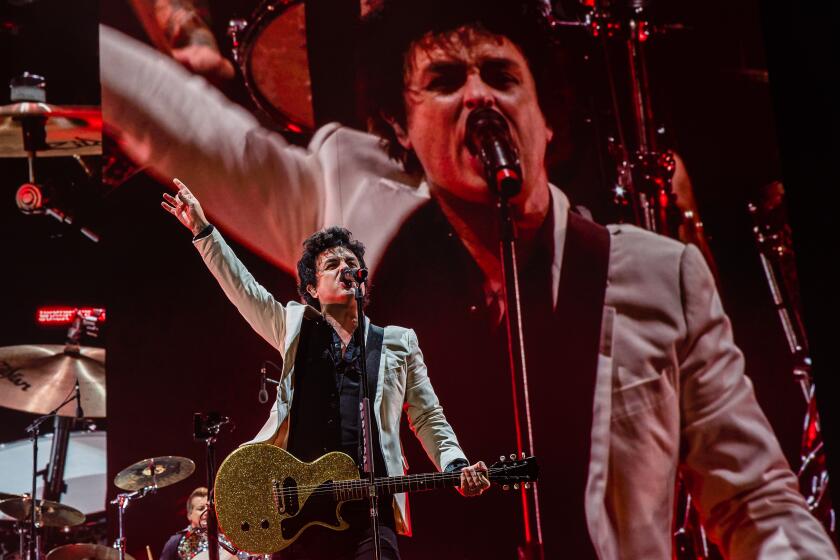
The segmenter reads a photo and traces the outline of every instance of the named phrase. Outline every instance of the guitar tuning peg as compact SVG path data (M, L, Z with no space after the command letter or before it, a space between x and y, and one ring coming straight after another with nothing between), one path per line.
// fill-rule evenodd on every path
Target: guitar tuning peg
M514 485L514 489L518 490L520 487L519 483L515 483Z
M516 454L510 454L510 459L512 460L516 460Z
M502 486L503 490L508 491L510 488L511 487L507 484L506 484Z
M500 456L500 461L504 462L506 459L507 458L503 455Z
M525 459L526 457L526 453L523 451L521 454L521 459Z
M529 482L525 482L524 484L524 488L527 489L529 489L531 486Z

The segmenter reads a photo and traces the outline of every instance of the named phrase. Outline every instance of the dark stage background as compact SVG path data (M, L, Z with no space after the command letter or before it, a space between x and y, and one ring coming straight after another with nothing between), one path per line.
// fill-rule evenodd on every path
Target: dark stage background
M64 332L36 327L32 318L37 305L49 304L107 305L109 482L118 471L141 458L170 454L191 457L198 469L189 479L132 505L127 512L128 551L137 558L144 557L147 544L156 558L169 535L186 525L184 501L193 488L204 484L204 447L192 439L192 413L214 410L234 418L236 429L219 437L218 461L258 430L270 406L257 403L259 368L264 359L279 361L277 353L252 332L226 300L191 245L189 233L158 207L164 187L140 173L103 198L108 208L91 219L107 223L101 248L40 218L21 216L14 206L13 193L26 174L22 161L0 161L2 176L2 244L4 320L0 324L0 345L62 341ZM818 105L803 105L804 98L780 94L773 70L806 88L823 67L798 67L791 79L791 60L776 56L768 85L759 74L745 75L742 70L766 70L761 22L764 15L772 45L789 45L787 14L762 12L753 1L733 5L720 1L682 5L670 17L690 25L689 31L651 43L651 72L656 94L654 108L668 128L668 139L685 160L721 274L721 292L761 402L792 465L797 465L803 405L789 368L786 345L770 301L752 238L745 204L762 184L785 177L791 198L798 201L793 224L812 244L821 241L828 215L814 197L815 177L800 159L780 161L773 100L790 122L797 110L811 110L804 134L819 126ZM58 0L39 4L58 22L32 47L20 50L7 32L0 35L15 55L0 62L14 71L37 67L20 63L24 56L53 63L46 73L53 103L97 103L99 91L89 83L96 56L77 62L55 64L55 53L74 56L94 40L95 2L72 3L93 8L71 8ZM604 118L581 103L572 128L578 148L574 165L554 169L554 178L574 198L591 206L600 218L608 216L607 183L599 172L599 135L584 117ZM455 548L465 538L488 538L479 527L465 531L436 524L436 509L457 507L460 499L454 492L414 495L411 500L415 537L400 542L405 560L432 557L460 558ZM234 242L236 252L259 281L284 301L295 297L294 280ZM820 334L823 372L834 362L816 319L828 312L824 283L805 296L813 331ZM109 0L101 5L102 21L141 36L126 1ZM578 62L580 99L604 94L596 57L589 65ZM30 417L0 409L0 441L19 439ZM328 88L337 95L323 99L319 115L356 119L339 88ZM229 15L248 15L246 2L210 1L219 36ZM403 439L413 473L432 467L407 429ZM819 277L822 263L816 246L798 244L807 265L803 282ZM250 103L242 86L226 85L226 94L244 104ZM518 503L512 495L498 515L516 518ZM461 416L486 414L479 398ZM802 147L789 138L781 145L793 152ZM824 402L832 395L827 383L819 390ZM455 425L461 434L481 427ZM499 441L500 451L508 451L512 443ZM110 512L111 529L115 530L116 517ZM74 170L56 170L70 177ZM117 492L109 484L109 498Z

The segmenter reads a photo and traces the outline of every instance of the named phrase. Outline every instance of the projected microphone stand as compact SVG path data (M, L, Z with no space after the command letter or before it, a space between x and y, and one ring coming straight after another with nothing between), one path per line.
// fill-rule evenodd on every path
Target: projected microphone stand
M362 435L362 450L363 468L368 484L369 509L374 546L374 560L381 560L380 525L373 456L372 422L371 417L372 413L368 385L367 360L365 338L366 325L363 311L364 295L362 286L367 280L361 280L356 283L355 296L359 324L354 333L355 340L360 352L360 372L361 398L359 406Z
M520 192L522 184L521 172L517 161L512 168L494 169L486 153L479 147L479 155L483 161L487 183L498 196L498 203L500 231L500 253L502 264L508 355L513 390L512 393L518 456L523 457L527 454L533 457L536 453L531 419L531 409L524 343L520 288L515 244L516 230L509 200ZM533 483L531 494L524 484L521 489L525 544L519 554L530 560L535 560L544 558L543 541L537 484ZM525 427L524 439L522 421L524 415ZM520 397L523 405L520 411Z

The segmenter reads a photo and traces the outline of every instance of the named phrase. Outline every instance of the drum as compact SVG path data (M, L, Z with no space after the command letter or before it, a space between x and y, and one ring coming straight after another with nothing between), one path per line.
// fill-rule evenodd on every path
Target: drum
M105 510L107 484L106 479L106 433L102 431L93 432L83 431L70 432L64 477L67 487L67 492L61 496L61 502L69 505L87 515ZM32 442L28 438L0 445L0 492L15 494L32 493ZM53 434L46 434L38 438L38 469L44 469L49 461ZM40 497L43 487L43 480L40 476L37 480L37 493ZM11 519L0 512L0 521Z
M240 40L234 39L234 57L238 62L248 90L256 105L281 127L294 132L312 132L315 126L305 28L305 4L300 0L265 0L254 12L249 22L231 23L230 34L234 35L234 26L244 27L245 31Z
M249 20L231 20L227 33L233 38L233 55L239 66L251 97L258 107L283 129L296 133L314 133L315 121L312 100L312 89L307 48L305 3L301 0L263 0ZM380 0L360 0L360 12L362 19L380 4Z

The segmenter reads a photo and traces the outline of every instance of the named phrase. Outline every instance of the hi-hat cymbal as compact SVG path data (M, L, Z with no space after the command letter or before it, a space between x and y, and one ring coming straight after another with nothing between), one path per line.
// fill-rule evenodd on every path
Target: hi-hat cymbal
M115 548L102 545L82 543L84 544L70 544L57 547L48 553L46 557L47 560L119 560L119 551ZM135 560L132 556L126 553L125 560Z
M0 348L0 383L3 388L0 392L0 406L37 414L47 414L72 394L77 378L80 385L81 403L85 417L105 417L105 349L80 346L78 353L67 351L64 345L21 345ZM60 416L75 416L76 404L72 401L59 410Z
M129 466L118 473L114 480L114 484L123 490L134 491L151 486L159 488L171 485L188 477L195 471L195 463L188 458L176 456L162 456L142 460Z
M101 108L93 106L61 106L30 102L21 102L0 107L0 157L26 157L27 153L24 149L22 127L22 120L28 118L45 119L46 145L36 153L40 157L52 157L76 155L97 155L102 153L102 123Z
M36 514L36 519L41 525L51 527L67 527L81 524L85 519L85 515L76 509L60 503L40 500L40 515ZM0 511L11 517L20 521L24 521L30 518L32 501L27 497L21 497L0 501Z

